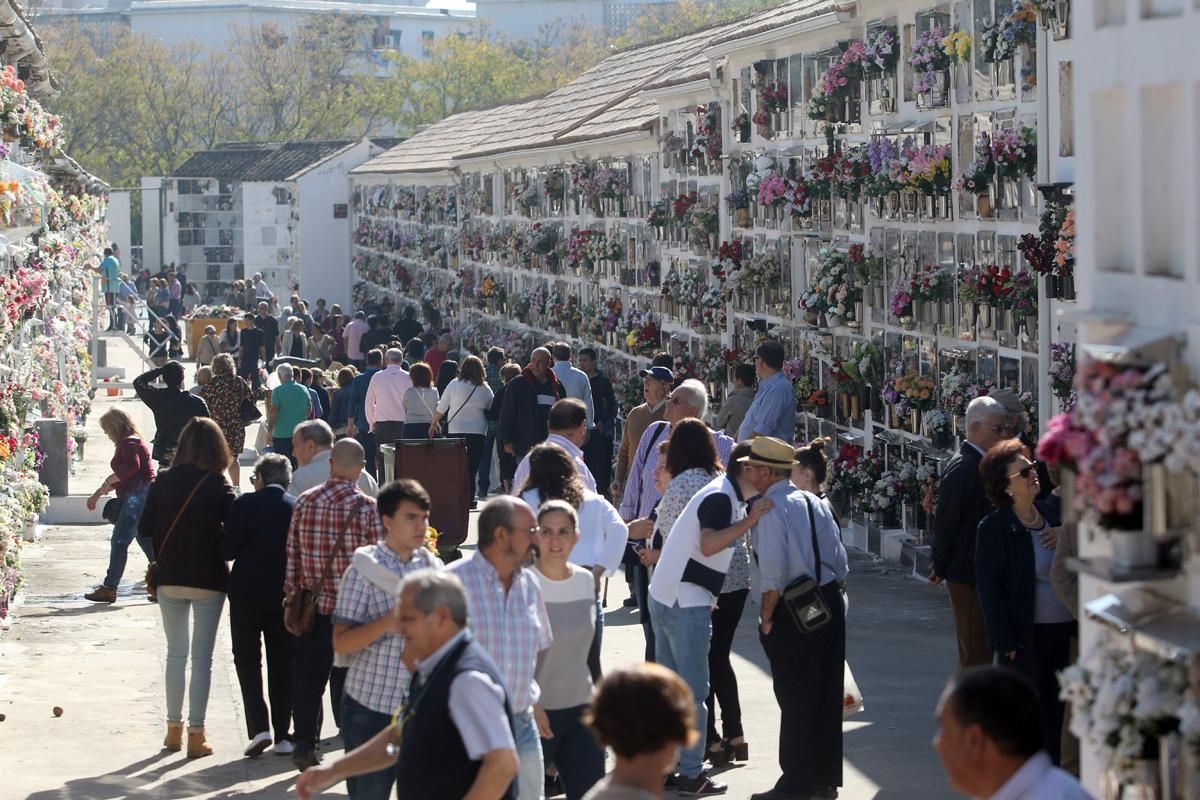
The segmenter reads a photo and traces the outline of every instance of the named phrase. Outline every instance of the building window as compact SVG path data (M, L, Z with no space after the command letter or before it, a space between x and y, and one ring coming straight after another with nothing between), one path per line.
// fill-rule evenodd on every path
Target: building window
M422 32L421 36L422 40L422 47L427 50L433 43L435 36L435 32L426 30Z
M390 47L393 50L399 51L401 49L402 37L403 31L397 30L391 30L388 35Z
M274 246L276 243L276 228L272 226L268 226L262 228L262 245L267 246Z

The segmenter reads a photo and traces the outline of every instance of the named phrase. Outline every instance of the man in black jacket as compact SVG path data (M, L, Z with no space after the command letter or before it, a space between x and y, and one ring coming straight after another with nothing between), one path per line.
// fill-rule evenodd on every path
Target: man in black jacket
M1004 407L993 398L984 396L972 400L967 409L967 439L947 466L940 481L934 521L934 535L930 581L934 583L946 582L956 629L959 669L992 663L992 655L987 644L985 623L975 586L975 543L978 524L993 508L986 496L979 472L979 464L989 448L1006 437L1008 420Z
M590 379L594 412L594 427L584 448L585 462L596 480L596 491L609 499L613 468L613 448L616 417L619 411L611 380L597 368L597 353L592 347L580 349L578 356L578 366Z
M170 466L182 429L193 417L210 417L207 403L203 399L182 389L185 376L184 366L176 361L170 361L161 367L146 372L134 379L133 384L137 396L150 408L154 415L156 431L153 441L152 455L162 469ZM161 376L166 388L156 388L150 385Z
M547 348L539 347L532 352L530 362L520 375L509 382L506 386L500 414L497 437L505 452L511 454L519 462L532 447L544 440L548 434L547 422L550 408L566 395L551 368L551 353Z
M252 480L255 491L235 499L220 547L222 557L233 562L228 587L232 649L245 712L249 744L243 754L255 758L273 744L277 755L289 755L293 750L291 731L294 638L284 628L282 603L284 574L286 565L286 542L296 498L287 492L291 478L291 464L285 455L265 454L255 465ZM265 642L270 704L270 717L263 696L260 641Z
M280 336L279 321L269 313L269 304L265 301L258 304L258 315L254 320L254 326L263 333L263 352L264 364L269 368L280 346Z

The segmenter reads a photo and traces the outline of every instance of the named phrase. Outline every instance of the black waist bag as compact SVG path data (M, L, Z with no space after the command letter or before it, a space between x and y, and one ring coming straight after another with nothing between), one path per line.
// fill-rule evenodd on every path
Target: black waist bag
M806 497L816 572L816 577L802 576L789 583L782 592L781 599L799 631L803 633L812 633L822 628L831 621L832 616L821 592L821 561L811 501Z

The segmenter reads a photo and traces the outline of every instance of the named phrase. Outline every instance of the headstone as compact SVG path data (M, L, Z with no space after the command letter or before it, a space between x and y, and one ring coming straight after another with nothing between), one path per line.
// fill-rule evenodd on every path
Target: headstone
M106 349L107 341L101 338L94 341L95 352L94 367L107 367L107 362Z
M66 497L69 490L68 482L69 478L70 457L67 447L68 425L62 420L43 418L35 421L35 425L39 438L39 446L44 454L44 460L39 472L39 481L47 486L51 497Z

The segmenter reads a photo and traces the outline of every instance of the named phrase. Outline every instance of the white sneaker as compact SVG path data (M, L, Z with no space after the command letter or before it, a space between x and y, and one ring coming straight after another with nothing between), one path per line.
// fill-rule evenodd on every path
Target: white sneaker
M292 741L284 739L275 744L273 750L274 753L279 756L284 756L291 755L294 751L294 746Z
M272 743L272 737L270 731L264 731L255 736L244 751L244 756L251 758L259 757Z

